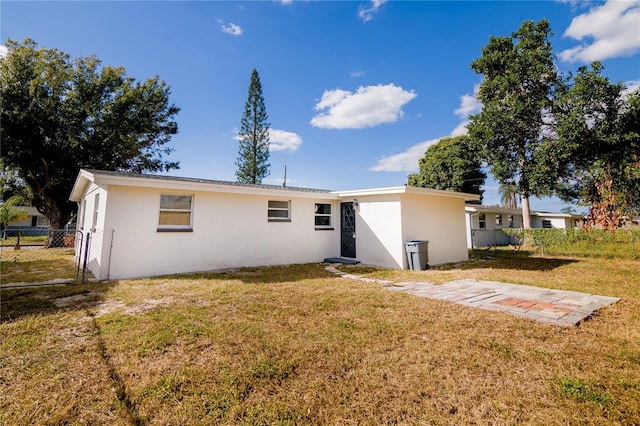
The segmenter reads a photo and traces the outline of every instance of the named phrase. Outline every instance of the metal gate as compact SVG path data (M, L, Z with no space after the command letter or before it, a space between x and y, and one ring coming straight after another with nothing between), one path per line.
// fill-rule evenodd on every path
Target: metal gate
M51 229L39 227L6 228L0 237L0 285L5 286L35 284L58 284L76 282L80 275L80 265L79 260L76 256L75 247L83 242L83 235L80 231L60 229Z
M80 279L82 283L90 280L97 281L103 281L109 279L111 255L114 229L93 229L92 231L84 233L84 244L76 247L76 252L81 264L80 268L82 272Z
M109 278L109 265L111 253L113 230L95 230L91 232L63 229L51 229L38 227L6 228L0 235L0 284L3 288L31 285L46 285L105 280Z

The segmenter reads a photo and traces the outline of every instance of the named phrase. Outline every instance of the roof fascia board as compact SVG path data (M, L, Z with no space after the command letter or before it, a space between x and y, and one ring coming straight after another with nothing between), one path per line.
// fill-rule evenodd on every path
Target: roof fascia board
M489 213L495 213L516 214L522 214L522 209L514 209L502 207L482 206L475 205L473 206L465 206L465 210L468 212Z
M130 176L117 176L95 173L95 183L102 185L110 185L175 190L187 192L209 192L278 197L283 198L299 198L318 199L337 200L337 196L330 192L313 192L297 191L284 188L280 189L227 185L208 182L203 182L185 181L165 179L158 179Z
M517 214L521 215L522 213L521 209L515 209L507 208L496 206L497 207L489 206L477 206L465 206L465 211L469 213L500 213ZM531 211L530 215L538 217L548 217L571 218L581 218L581 215L561 213L553 213L547 212Z
M412 194L442 197L462 199L469 201L479 200L479 195L449 191L439 190L427 188L421 188L409 186L400 186L396 187L391 187L341 191L334 191L340 198L347 198L360 196L361 197L376 195Z
M83 169L81 169L76 178L74 185L70 194L69 199L71 201L79 202L87 187L90 183L94 181L94 177L93 173Z

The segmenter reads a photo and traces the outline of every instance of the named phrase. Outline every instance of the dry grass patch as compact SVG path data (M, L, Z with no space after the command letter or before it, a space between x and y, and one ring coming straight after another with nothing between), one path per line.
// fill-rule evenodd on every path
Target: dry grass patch
M288 267L254 269L115 282L99 285L3 291L2 362L0 421L9 424L91 423L130 424L582 424L638 424L640 418L640 300L624 294L621 302L605 309L578 328L559 328L509 316L384 290L379 285L339 278L328 274L322 265L296 265ZM57 307L54 300L80 295L75 304ZM21 301L28 305L34 300L50 301L50 305L20 308Z
M640 260L624 259L585 258L562 256L542 256L523 251L517 251L507 248L495 250L470 252L470 260L466 262L434 266L427 271L391 270L357 265L353 266L345 265L339 266L342 271L371 278L378 278L396 281L423 281L439 284L460 279L472 279L505 282L557 289L571 290L606 296L640 299Z

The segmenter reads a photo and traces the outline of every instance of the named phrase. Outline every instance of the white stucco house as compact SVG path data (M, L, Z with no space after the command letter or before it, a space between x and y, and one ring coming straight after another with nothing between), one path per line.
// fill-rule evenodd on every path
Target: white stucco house
M404 241L428 240L429 265L468 260L465 229L465 200L478 200L476 195L404 186L350 191L334 191L266 185L252 185L221 181L91 170L80 170L69 199L78 203L78 229L86 233L102 233L111 237L102 239L98 246L91 245L88 266L98 279L119 279L239 267L318 262L331 257L353 258L367 264L399 269L408 267Z
M514 209L497 206L467 205L465 209L466 218L467 248L514 244L516 243L504 232L499 231L510 229L520 229L523 225L522 209ZM572 229L582 226L582 216L577 214L555 213L531 211L531 228L540 228Z
M34 207L30 206L17 206L16 209L23 210L27 213L28 217L20 221L16 221L9 223L9 227L21 228L38 227L48 227L49 225L48 219L42 214Z

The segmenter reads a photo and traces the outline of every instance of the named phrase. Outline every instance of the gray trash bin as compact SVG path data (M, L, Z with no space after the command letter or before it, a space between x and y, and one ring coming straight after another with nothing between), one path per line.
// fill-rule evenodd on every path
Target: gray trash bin
M405 241L405 247L407 256L408 264L409 269L414 270L424 270L429 269L428 260L428 240L415 240L413 241Z

